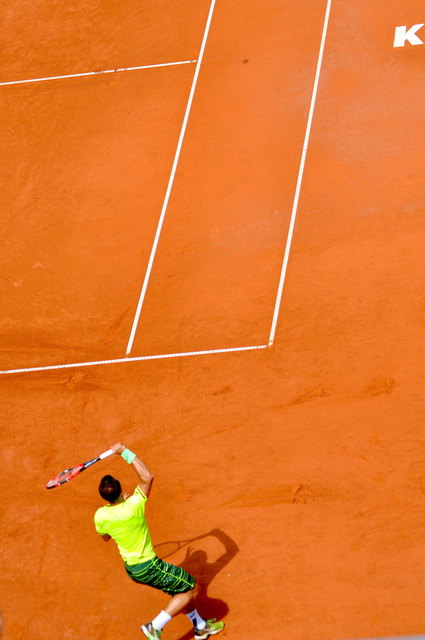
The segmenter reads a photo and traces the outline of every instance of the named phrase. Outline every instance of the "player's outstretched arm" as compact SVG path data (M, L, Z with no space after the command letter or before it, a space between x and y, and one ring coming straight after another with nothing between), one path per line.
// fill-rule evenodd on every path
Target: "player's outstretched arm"
M144 494L148 497L149 495L154 477L153 475L146 465L136 456L135 456L131 463L131 464L137 475L139 479L138 485ZM120 455L127 449L124 444L119 442L115 444L110 447L116 454Z

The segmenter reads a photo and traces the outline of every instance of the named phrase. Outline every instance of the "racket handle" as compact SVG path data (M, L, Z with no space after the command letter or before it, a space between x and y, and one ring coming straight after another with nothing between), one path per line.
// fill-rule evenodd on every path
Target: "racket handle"
M111 449L109 449L98 456L98 457L100 460L110 456L110 455L114 454L114 451Z

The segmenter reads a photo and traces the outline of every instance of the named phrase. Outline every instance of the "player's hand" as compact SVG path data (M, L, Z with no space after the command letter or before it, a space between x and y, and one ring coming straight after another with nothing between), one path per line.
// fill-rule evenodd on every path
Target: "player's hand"
M184 560L187 561L189 560L193 552L193 547L189 546L188 547L186 551L185 558Z
M120 455L126 448L127 447L120 442L111 446L110 449L116 454Z

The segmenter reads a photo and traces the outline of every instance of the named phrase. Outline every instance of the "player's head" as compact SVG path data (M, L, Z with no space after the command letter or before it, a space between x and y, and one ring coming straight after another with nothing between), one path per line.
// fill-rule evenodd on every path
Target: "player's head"
M101 480L99 486L99 492L102 498L111 503L115 502L120 496L122 492L121 485L119 481L110 475L105 475Z

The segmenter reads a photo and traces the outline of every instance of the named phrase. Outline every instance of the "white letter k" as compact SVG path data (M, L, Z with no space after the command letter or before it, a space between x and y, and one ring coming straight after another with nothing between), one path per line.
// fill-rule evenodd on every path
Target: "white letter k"
M408 31L406 26L398 26L395 28L394 47L404 47L407 40L411 45L419 45L425 43L415 34L419 29L424 26L425 22L412 26Z

